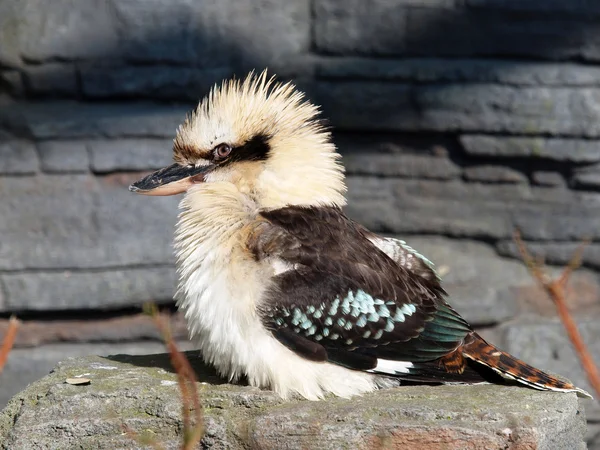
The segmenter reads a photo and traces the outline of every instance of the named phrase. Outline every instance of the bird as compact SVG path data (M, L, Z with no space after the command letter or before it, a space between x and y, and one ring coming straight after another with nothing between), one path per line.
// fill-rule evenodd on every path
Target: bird
M432 262L401 240L377 235L344 214L346 190L344 169L329 128L322 118L320 109L290 82L281 82L264 71L216 84L178 128L173 142L173 164L148 175L129 186L132 192L148 195L182 195L174 242L178 283L174 297L187 322L188 331L204 360L231 383L245 379L249 385L274 391L282 397L299 396L313 401L332 395L346 398L402 384L513 383L541 390L575 392L581 396L590 395L567 381L530 366L482 339L447 301L448 296Z

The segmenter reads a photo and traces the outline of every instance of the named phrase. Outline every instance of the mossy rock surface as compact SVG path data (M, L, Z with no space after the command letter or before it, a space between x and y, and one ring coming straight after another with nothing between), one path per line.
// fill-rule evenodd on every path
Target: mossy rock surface
M230 449L440 449L519 449L575 450L584 448L585 416L581 403L575 395L484 384L472 386L409 386L386 390L350 399L332 398L318 402L299 400L283 401L274 393L245 386L227 384L218 378L212 370L202 365L196 352L188 352L187 356L193 362L200 381L199 390L204 411L206 431L201 448ZM178 449L182 430L181 402L176 377L165 354L140 356L118 355L107 358L95 356L69 359L59 364L54 371L15 396L0 415L0 444L2 449L124 449L145 448L144 439L154 439L168 449ZM67 385L65 379L84 376L92 381L87 385ZM137 442L123 431L128 428L138 434Z

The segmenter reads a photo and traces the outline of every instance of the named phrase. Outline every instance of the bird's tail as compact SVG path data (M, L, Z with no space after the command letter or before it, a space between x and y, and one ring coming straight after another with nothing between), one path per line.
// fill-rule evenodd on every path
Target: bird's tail
M500 350L487 342L476 333L472 332L467 338L465 344L459 348L463 356L475 362L488 367L503 377L531 387L540 390L547 390L567 392L576 392L582 396L591 398L590 394L568 382L559 379L527 364L507 353Z

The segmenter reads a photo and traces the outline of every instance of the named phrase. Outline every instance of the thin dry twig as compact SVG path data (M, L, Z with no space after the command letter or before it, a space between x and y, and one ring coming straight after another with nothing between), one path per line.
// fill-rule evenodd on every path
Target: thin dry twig
M204 424L202 411L202 407L200 403L197 388L197 381L195 373L185 355L179 351L172 336L168 323L159 313L156 305L151 305L145 308L147 312L153 319L157 327L161 333L170 356L171 363L177 374L179 388L182 394L183 438L182 450L193 450L201 440L204 434ZM193 424L189 414L192 408L195 414Z
M543 265L535 261L529 252L524 243L518 230L514 232L514 240L525 264L532 275L546 292L556 306L558 314L574 347L588 378L595 392L597 397L600 397L600 372L586 346L578 330L575 322L565 302L565 292L568 281L573 271L580 266L583 252L585 248L589 243L589 240L584 241L577 249L574 253L570 261L558 278L553 279L543 270Z
M6 362L9 354L14 344L19 323L15 316L11 316L9 323L8 329L0 348L0 372L1 374Z

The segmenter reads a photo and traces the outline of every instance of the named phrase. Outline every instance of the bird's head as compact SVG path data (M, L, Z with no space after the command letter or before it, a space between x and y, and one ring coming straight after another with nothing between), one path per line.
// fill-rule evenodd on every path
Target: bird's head
M343 170L329 133L318 119L319 109L304 99L304 95L291 84L278 84L264 72L259 75L250 74L244 81L230 80L215 88L201 102L178 129L173 148L175 164L153 173L132 185L130 191L148 195L170 195L193 191L209 183L231 183L241 192L248 195L262 208L277 208L289 205L320 205L343 206L345 189Z

